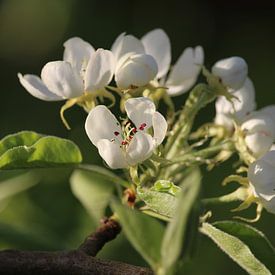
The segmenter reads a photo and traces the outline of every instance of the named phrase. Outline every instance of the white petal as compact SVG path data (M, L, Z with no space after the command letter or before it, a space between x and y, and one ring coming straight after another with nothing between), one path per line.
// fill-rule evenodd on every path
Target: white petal
M266 153L262 158L261 158L257 160L252 164L249 166L248 173L248 178L250 182L253 186L255 190L256 195L263 198L265 200L270 200L274 197L275 193L275 153L274 151Z
M264 203L263 203L266 210L271 213L275 214L275 198L274 198L269 201L264 201Z
M122 141L120 124L115 117L108 108L104 105L98 105L90 111L89 115L87 117L85 124L85 129L88 136L92 143L96 146L97 146L98 141L102 139L107 139L111 141L113 140L117 141L118 145Z
M160 78L166 75L169 69L169 68L171 61L171 47L169 38L165 32L161 29L156 29L149 32L145 35L143 36L141 40L145 48L145 52L150 55L153 56L157 63L158 67L158 71L157 78Z
M251 114L246 121L245 120L241 126L242 130L246 130L248 133L252 134L258 132L262 132L262 133L270 136L273 138L275 138L275 125L270 117L265 114L262 113L258 111Z
M214 119L215 124L221 125L223 126L230 131L234 129L233 119L231 115L229 114L220 113L216 113L215 120Z
M275 105L270 105L268 106L267 106L259 110L259 112L263 113L269 116L274 122L275 125Z
M154 79L157 74L157 64L153 57L149 55L145 54L137 54L131 55L126 60L121 66L122 67L117 67L116 72L115 79L118 86L125 89L133 85L138 87L143 86L147 84ZM119 64L122 62L118 62ZM121 58L124 59L124 57Z
M203 50L201 46L197 46L196 48L186 48L172 69L167 80L166 85L169 89L168 90L168 95L173 96L179 95L188 91L195 83L199 74L202 65L204 60L204 55Z
M217 76L222 80L223 84L233 89L237 89L241 88L245 81L247 77L248 69L247 64L244 59L240 57L235 56L233 57L227 58L216 62L212 68L212 73Z
M85 91L93 91L101 89L108 85L111 80L112 79L115 67L115 63L113 55L111 51L100 49L98 49L92 56L87 67L85 75Z
M153 152L154 148L154 142L152 137L148 134L140 132L139 132L134 135L134 136L129 145L126 151L127 155L127 161L128 161L130 165L135 165L142 162L148 158L150 157Z
M255 95L255 90L252 82L248 77L244 85L241 89L234 91L234 96L238 97L232 99L233 104L223 96L219 97L216 101L216 113L230 114L233 117L239 122L240 122L251 112L256 108Z
M56 101L63 100L63 98L62 97L55 94L49 90L38 76L29 74L22 76L22 74L18 72L18 77L20 82L25 89L33 96L42 100L49 101Z
M58 95L64 98L72 98L77 97L82 95L84 87L83 86L83 82L79 75L72 67L69 62L63 61L53 61L55 62L50 62L45 65L42 70L41 75L42 80L48 88L48 89L52 91Z
M111 50L113 53L117 61L123 56L128 53L131 52L138 54L142 54L145 53L144 47L141 41L135 37L131 35L125 35L125 33L123 33L119 35L113 44L111 48Z
M165 138L168 126L166 121L162 114L158 112L155 112L153 115L153 121L154 139L156 143L156 145L160 145L164 139Z
M116 142L112 142L107 139L102 139L98 141L97 145L100 156L103 158L110 168L115 169L126 168L128 165L125 158L123 150L120 147Z
M273 137L269 135L264 132L255 132L257 133L247 134L245 138L245 142L248 147L255 157L258 158L264 155L265 153L269 151L273 142Z
M93 47L87 42L78 37L74 37L69 39L63 44L65 48L63 56L63 60L69 62L72 66L74 68L79 72L83 70L87 67L90 57L95 51Z
M137 98L133 98L126 100L125 104L125 108L127 115L132 122L134 123L138 130L141 125L146 124L144 128L145 130L152 126L153 120L153 115L156 111L156 108L154 103L149 99L145 97L141 97Z

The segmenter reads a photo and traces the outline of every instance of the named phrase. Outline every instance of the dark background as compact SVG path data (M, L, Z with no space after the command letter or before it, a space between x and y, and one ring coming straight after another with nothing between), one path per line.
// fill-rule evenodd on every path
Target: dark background
M19 83L16 72L40 74L41 69L47 61L62 59L64 41L73 36L78 36L90 42L96 48L101 47L109 49L118 34L125 31L138 37L155 28L163 28L171 38L173 61L175 61L185 47L200 45L204 47L206 59L205 63L209 68L216 60L235 55L243 57L249 65L249 75L255 84L258 108L275 102L275 1L212 1L208 0L168 1L148 1L51 0L1 0L0 6L0 137L22 130L32 130L46 134L51 134L72 139L79 145L87 162L101 163L95 150L86 137L83 126L86 114L79 108L75 107L66 113L73 130L69 132L64 127L59 118L59 109L62 103L50 103L39 100L29 95ZM92 221L75 198L71 194L68 183L68 173L49 171L42 184L26 192L17 195L2 207L0 201L0 248L14 247L28 249L59 249L75 247L91 229ZM215 245L205 238L200 238L196 257L190 268L190 274L246 274L242 270L217 249ZM137 264L144 264L142 260L133 250L122 236L103 250L100 256L118 259ZM216 172L211 172L204 177L204 191L206 195L224 194L226 189L220 189L220 182L230 170L231 164L225 164ZM265 213L260 221L255 226L264 231L275 245L274 231L275 225L275 216ZM211 120L214 114L213 105L203 112L200 121ZM226 211L215 210L213 220L231 216L227 207ZM177 104L181 106L186 96L176 97ZM254 213L251 209L243 214L251 217Z

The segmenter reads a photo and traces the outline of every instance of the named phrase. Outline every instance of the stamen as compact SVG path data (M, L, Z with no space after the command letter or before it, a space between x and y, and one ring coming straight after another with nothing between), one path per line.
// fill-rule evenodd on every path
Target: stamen
M146 126L146 123L142 123L139 128L139 129L143 131Z
M119 132L115 131L114 134L116 136L120 135L119 134Z
M123 145L127 145L129 143L126 141L122 141L121 144Z

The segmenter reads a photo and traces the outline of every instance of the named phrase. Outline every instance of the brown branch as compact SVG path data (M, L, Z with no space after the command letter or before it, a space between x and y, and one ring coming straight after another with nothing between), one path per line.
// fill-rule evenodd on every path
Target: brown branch
M29 275L33 274L46 275L92 275L90 274L101 275L152 275L153 273L151 269L131 265L119 262L93 258L103 246L109 241L114 239L119 233L121 229L119 224L115 220L109 219L105 219L95 233L91 234L77 250L65 252L64 251L54 252L28 251L8 250L0 251L0 275Z
M88 255L92 256L96 256L99 251L101 250L105 243L106 243L114 239L120 233L121 229L121 228L118 222L112 219L104 218L101 222L101 226L93 233L89 236L86 239L80 246L79 249L80 250Z

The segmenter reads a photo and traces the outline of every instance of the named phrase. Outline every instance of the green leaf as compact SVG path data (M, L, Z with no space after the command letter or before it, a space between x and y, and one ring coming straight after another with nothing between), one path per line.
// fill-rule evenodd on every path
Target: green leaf
M177 201L177 197L174 196L168 193L161 192L148 190L142 188L138 188L137 191L139 198L144 201L147 207L158 214L162 215L167 218L172 218L175 212Z
M31 187L35 185L40 181L40 177L33 171L30 171L26 172L22 172L14 174L14 176L10 175L10 177L0 181L0 201L8 198ZM0 179L3 177L2 174Z
M243 223L232 221L221 221L213 223L213 226L239 239L247 245L256 258L266 265L270 270L275 271L275 250L274 248L267 238L262 232L251 226Z
M71 188L73 193L78 199L86 209L90 215L95 221L99 222L104 216L105 210L109 203L115 186L111 183L103 178L89 171L75 170L72 175L70 179Z
M84 170L89 171L95 174L100 176L106 180L107 180L113 183L119 184L125 187L126 188L131 187L131 184L115 174L108 170L102 167L94 165L93 165L82 164L78 166L78 168Z
M52 136L45 136L29 131L24 131L16 134L10 135L4 138L0 142L0 169L12 169L52 167L76 164L80 163L83 160L79 149L72 141Z
M131 243L134 247L140 254L149 264L153 270L157 270L160 257L160 251L161 241L163 236L164 230L164 226L155 219L136 210L129 208L114 201L111 205L112 209L118 217L121 224L124 232Z
M172 274L181 255L183 247L187 240L185 234L187 230L187 226L189 221L189 218L198 197L200 189L200 184L201 178L200 173L198 169L194 169L192 173L187 176L181 185L182 190L178 197L178 201L174 215L171 221L168 225L164 236L161 248L161 267L158 272L158 274Z
M238 264L246 271L250 274L255 275L271 275L272 273L268 270L266 266L257 259L247 244L237 237L219 229L219 228L208 223L203 223L202 227L201 227L200 231L214 241L219 247L222 250ZM252 234L251 228L247 230L249 233L255 236L255 232ZM243 231L241 235L244 237ZM240 227L238 225L235 229ZM227 230L229 230L229 227L227 227Z

